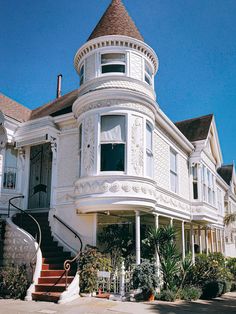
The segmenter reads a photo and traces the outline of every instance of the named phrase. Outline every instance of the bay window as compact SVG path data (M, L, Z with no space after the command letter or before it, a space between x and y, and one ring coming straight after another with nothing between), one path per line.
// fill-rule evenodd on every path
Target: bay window
M124 171L125 169L126 134L125 129L125 115L106 115L101 117L101 132L100 136L101 156L101 160L100 167L101 171Z
M153 175L153 159L152 142L152 128L149 123L146 123L146 174L147 176L152 177Z
M126 55L123 53L107 53L101 55L101 72L102 74L109 73L125 73L126 71Z
M177 153L171 149L170 152L170 183L171 191L177 193L178 191L178 182L177 165Z
M6 189L13 189L13 191L16 187L16 183L17 167L17 150L15 150L13 146L8 146L6 147L5 158L4 177L3 184L3 188Z

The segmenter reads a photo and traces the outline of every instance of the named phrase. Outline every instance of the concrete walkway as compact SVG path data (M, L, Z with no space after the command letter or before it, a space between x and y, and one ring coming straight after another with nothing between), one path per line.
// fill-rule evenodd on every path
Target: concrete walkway
M0 314L26 314L30 313L47 314L65 313L72 314L160 314L182 314L189 313L193 314L198 313L204 314L205 313L223 314L236 313L236 292L232 292L212 301L205 301L201 300L193 302L189 302L179 301L174 303L157 301L148 303L136 303L102 300L94 298L79 298L72 302L65 304L58 304L42 302L11 300L0 300Z

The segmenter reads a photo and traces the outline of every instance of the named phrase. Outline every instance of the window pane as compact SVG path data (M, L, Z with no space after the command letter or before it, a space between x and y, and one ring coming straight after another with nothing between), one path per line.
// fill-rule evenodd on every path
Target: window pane
M101 171L124 171L125 148L125 144L101 144Z
M9 147L6 149L5 158L4 179L3 186L8 189L15 189L16 183L17 164L17 149L16 151L13 147Z
M115 115L108 115L106 116L102 116L101 119L101 141L104 142L124 142L125 140L125 116Z
M177 171L176 158L176 154L172 151L170 151L170 170L176 173Z
M149 63L145 62L145 70L148 74L151 78L152 76L152 72L151 67L147 64Z
M194 182L193 185L193 197L194 199L198 199L198 187L197 182Z
M176 174L175 174L171 172L170 179L171 177L171 191L176 193L177 191L177 178Z
M111 72L125 73L125 65L119 64L110 64L108 65L103 65L102 68L102 73L113 73Z
M101 63L104 64L112 62L125 62L125 54L119 53L109 53L107 54L102 54L101 59Z

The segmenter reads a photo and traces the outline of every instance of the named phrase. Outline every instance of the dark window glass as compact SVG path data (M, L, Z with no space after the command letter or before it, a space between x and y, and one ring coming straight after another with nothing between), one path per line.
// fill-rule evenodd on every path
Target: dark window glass
M124 166L125 148L125 144L101 144L101 171L124 171Z
M146 74L145 76L145 80L150 86L151 84L151 82L148 76Z
M102 68L102 73L110 73L114 72L125 73L125 65L119 64L111 64L109 65L103 65Z
M198 187L197 182L193 182L193 197L194 199L198 199Z

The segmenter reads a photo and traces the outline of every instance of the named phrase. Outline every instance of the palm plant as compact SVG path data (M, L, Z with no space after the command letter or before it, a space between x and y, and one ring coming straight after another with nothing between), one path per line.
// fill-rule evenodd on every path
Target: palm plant
M175 288L178 274L179 272L181 258L175 243L176 232L173 226L168 225L157 229L150 229L149 234L150 239L154 244L159 257L161 270L163 277L163 289L173 290Z

